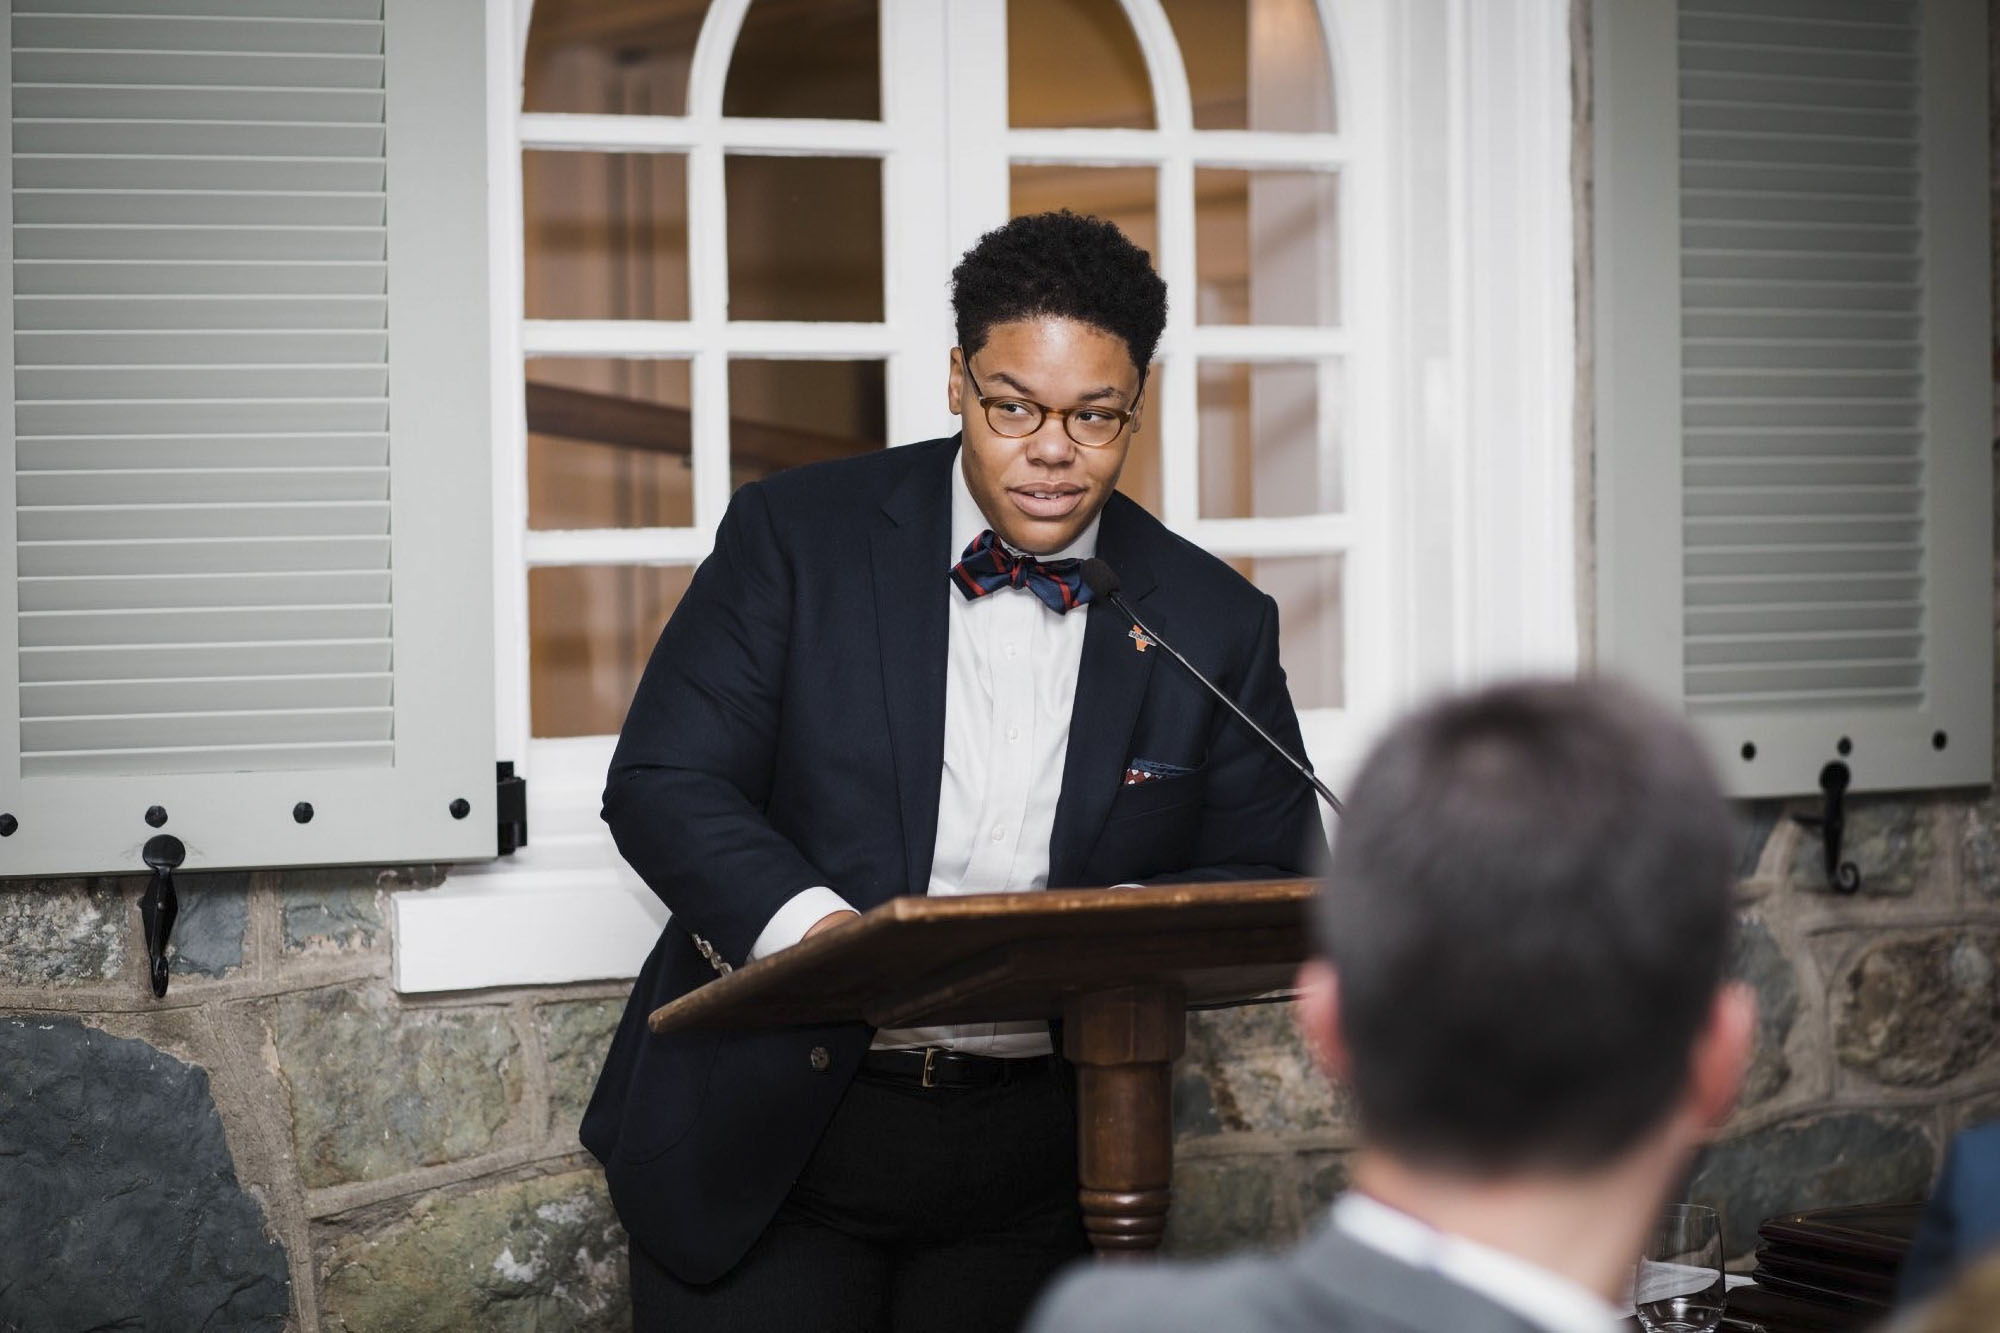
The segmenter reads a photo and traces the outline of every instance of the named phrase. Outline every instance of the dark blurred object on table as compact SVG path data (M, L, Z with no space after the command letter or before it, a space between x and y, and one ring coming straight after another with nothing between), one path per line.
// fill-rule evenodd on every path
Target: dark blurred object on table
M1949 1147L1940 1178L1923 1210L1893 1297L1898 1310L1910 1309L1946 1288L1958 1274L2000 1247L2000 1121L1961 1131ZM2000 1316L1990 1326L2000 1329Z

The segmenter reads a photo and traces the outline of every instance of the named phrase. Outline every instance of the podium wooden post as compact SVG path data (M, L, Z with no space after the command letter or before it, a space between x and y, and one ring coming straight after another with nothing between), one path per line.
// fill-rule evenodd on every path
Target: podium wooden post
M1171 1091L1173 1062L1184 1049L1186 1010L1244 1002L1286 988L1309 949L1305 907L1316 884L1310 879L893 899L847 925L719 977L649 1016L654 1033L690 1028L758 1028L856 1019L879 1027L1060 1017L1064 1051L1078 1070L1080 1202L1086 1231L1100 1255L1148 1252L1160 1244L1169 1210L1172 1157Z

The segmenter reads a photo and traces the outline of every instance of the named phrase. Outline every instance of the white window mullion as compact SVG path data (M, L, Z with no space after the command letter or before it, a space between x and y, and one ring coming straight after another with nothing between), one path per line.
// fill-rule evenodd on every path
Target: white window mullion
M951 170L949 99L950 37L947 9L926 0L885 0L881 10L882 133L893 146L883 163L883 261L885 322L874 334L886 358L888 443L901 445L950 433L957 424L946 410L944 384L947 349L955 341L949 304L938 277L950 270L952 256L947 243L949 201L937 187Z
M1394 146L1398 141L1396 7L1387 0L1351 0L1335 15L1328 0L1321 0L1321 24L1333 39L1337 86L1344 86L1339 121L1351 156L1342 174L1341 323L1368 335L1352 344L1346 363L1347 512L1355 525L1355 542L1343 562L1343 594L1348 615L1344 668L1346 711L1357 723L1340 735L1344 755L1321 753L1321 764L1337 770L1344 757L1357 758L1362 737L1387 718L1399 698L1415 618L1401 609L1416 604L1400 585L1399 543L1408 536L1403 517L1412 509L1399 456L1410 452L1396 406L1407 382L1393 373L1402 330L1397 276L1403 261L1395 215L1398 186ZM1323 723L1316 730L1331 744L1335 739ZM1400 440L1405 447L1382 447L1382 442Z
M768 321L725 321L715 333L709 325L693 321L615 320L529 320L523 326L523 345L527 355L559 357L682 358L713 348L734 354L779 359L870 359L890 355L904 343L892 324Z
M688 153L688 187L689 309L699 348L691 363L691 457L694 527L711 531L720 521L730 497L728 359L725 344L728 292L724 151L718 138L727 68L750 0L715 0L697 41L686 94L696 134Z
M1008 67L1006 0L953 0L946 8L947 111L949 151L945 187L947 209L945 242L950 264L972 247L984 233L1003 224L1010 216Z
M881 156L890 151L895 140L883 123L858 120L636 115L628 114L528 113L519 117L524 150L620 152L676 152L715 142L731 153L830 156Z
M1158 270L1172 292L1191 294L1197 290L1192 103L1185 67L1171 24L1157 0L1121 0L1144 59L1154 96L1159 165L1157 211L1159 234ZM1194 343L1195 311L1192 299L1170 300L1159 354L1164 380L1154 416L1161 442L1161 500L1163 521L1180 531L1199 517L1198 371Z
M1209 325L1187 329L1186 337L1193 352L1204 357L1237 361L1299 361L1342 357L1351 350L1351 339L1344 327L1309 327L1270 325Z
M1322 170L1338 168L1350 158L1348 144L1341 135L1318 133L1269 133L1217 130L1193 131L1191 140L1152 129L1011 129L1008 138L1009 156L1017 162L1084 166L1116 166L1158 164L1185 150L1197 166L1222 168Z
M713 543L714 525L698 524L694 527L561 530L529 530L524 538L524 558L530 567L593 565L689 565L706 557Z

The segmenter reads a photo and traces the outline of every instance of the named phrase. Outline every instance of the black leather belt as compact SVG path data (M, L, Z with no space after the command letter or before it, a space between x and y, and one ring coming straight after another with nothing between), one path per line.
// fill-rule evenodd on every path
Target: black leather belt
M910 1083L927 1088L980 1088L1004 1085L1047 1073L1053 1057L1002 1058L972 1054L934 1046L910 1049L870 1050L862 1059L861 1072L878 1078Z

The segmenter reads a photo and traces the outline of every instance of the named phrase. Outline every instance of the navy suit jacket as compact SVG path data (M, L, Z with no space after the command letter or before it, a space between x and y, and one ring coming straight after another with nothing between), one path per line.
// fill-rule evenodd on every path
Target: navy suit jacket
M1951 1143L1940 1178L1926 1205L1899 1275L1897 1306L1912 1306L1942 1291L1958 1273L1982 1257L2000 1250L2000 1121L1962 1131Z
M581 1127L582 1142L604 1163L613 1200L630 1235L686 1282L709 1282L733 1266L769 1222L804 1165L872 1038L861 1022L750 1033L648 1033L646 1014L716 976L708 956L739 966L776 910L805 887L827 884L860 910L928 888L938 813L947 669L951 467L958 465L955 437L783 472L739 489L704 561L659 639L623 727L608 779L603 811L621 851L673 913L639 976ZM1325 849L1311 791L1158 651L1138 652L1114 607L1090 607L1051 851L1050 886L1285 876L1318 872ZM1220 561L1174 535L1122 494L1103 508L1097 552L1117 570L1133 607L1291 748L1301 745L1279 661L1275 604ZM1127 786L1122 778L1132 758L1186 767L1188 774Z

